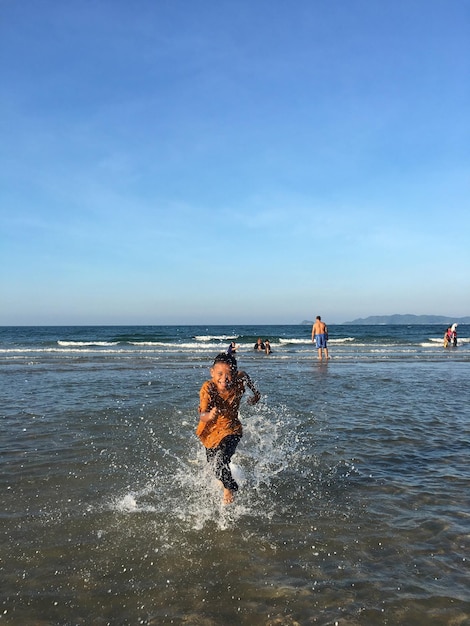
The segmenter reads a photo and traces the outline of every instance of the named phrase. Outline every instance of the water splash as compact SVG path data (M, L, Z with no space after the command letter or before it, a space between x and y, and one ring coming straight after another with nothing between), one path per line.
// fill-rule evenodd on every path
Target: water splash
M263 403L255 407L245 407L245 415L240 415L244 426L244 435L233 458L232 470L240 487L233 504L223 505L221 485L214 477L205 456L204 449L191 433L188 446L187 440L183 440L187 433L180 433L181 445L186 445L186 454L179 456L173 451L165 448L152 432L160 463L153 475L140 487L131 485L126 493L120 495L111 501L110 508L121 514L153 513L164 518L166 525L177 523L189 530L200 530L210 523L222 530L231 527L247 516L269 519L275 514L276 506L270 491L275 488L276 477L293 464L301 451L295 432L296 419L286 407L279 407L273 410Z

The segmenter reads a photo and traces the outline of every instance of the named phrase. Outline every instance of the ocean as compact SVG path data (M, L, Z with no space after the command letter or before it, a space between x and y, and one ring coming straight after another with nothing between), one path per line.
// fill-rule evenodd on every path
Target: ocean
M16 626L95 625L287 626L470 625L470 326L458 326L458 347L443 348L444 326L329 326L330 361L320 362L310 340L311 326L208 326L0 327L1 400L0 473L2 499L0 543L0 624ZM208 378L213 358L232 341L238 343L238 364L257 384L263 399L253 407L243 400L239 413L245 431L233 460L233 470L241 487L233 505L223 506L220 490L208 470L203 448L195 434L200 384ZM257 337L270 340L273 351L269 356L252 350Z

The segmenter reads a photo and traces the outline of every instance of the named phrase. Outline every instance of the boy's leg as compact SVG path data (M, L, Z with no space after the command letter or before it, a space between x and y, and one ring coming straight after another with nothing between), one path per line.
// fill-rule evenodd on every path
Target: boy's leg
M224 488L229 490L231 493L238 491L238 485L233 478L230 467L230 462L232 457L235 452L241 437L235 435L231 435L223 439L220 445L222 449L222 466L221 471L222 481Z
M213 463L214 472L217 479L221 481L225 489L234 492L238 490L238 485L232 476L229 464L232 457L240 440L240 436L235 435L231 435L226 437L222 440L217 448L206 449L206 453L207 461Z

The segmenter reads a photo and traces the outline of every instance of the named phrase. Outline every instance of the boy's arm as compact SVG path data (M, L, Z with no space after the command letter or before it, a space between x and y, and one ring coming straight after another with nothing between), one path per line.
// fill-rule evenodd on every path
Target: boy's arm
M248 403L253 405L257 403L261 398L261 394L260 393L251 379L244 371L243 373L243 377L244 375L245 382L249 389L252 391L253 395L252 397L248 399Z
M205 383L201 388L200 393L199 415L200 421L206 423L216 419L218 414L218 409L214 406L211 407L212 403L212 399Z

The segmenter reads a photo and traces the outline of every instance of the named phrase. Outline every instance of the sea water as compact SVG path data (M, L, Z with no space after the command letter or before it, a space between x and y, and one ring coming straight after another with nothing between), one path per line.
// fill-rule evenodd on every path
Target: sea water
M470 625L470 327L459 326L459 347L443 349L444 328L437 326L330 326L330 361L320 362L310 339L311 327L299 326L187 327L90 327L0 328L1 399L0 482L2 497L0 559L0 623L12 625L139 624L240 625ZM240 416L245 432L232 462L241 488L233 505L223 506L220 489L208 468L202 446L195 435L199 389L217 352L226 350L231 340L237 342L239 367L250 374L263 395L256 407L242 402ZM270 340L273 351L270 356L252 350L257 337Z

